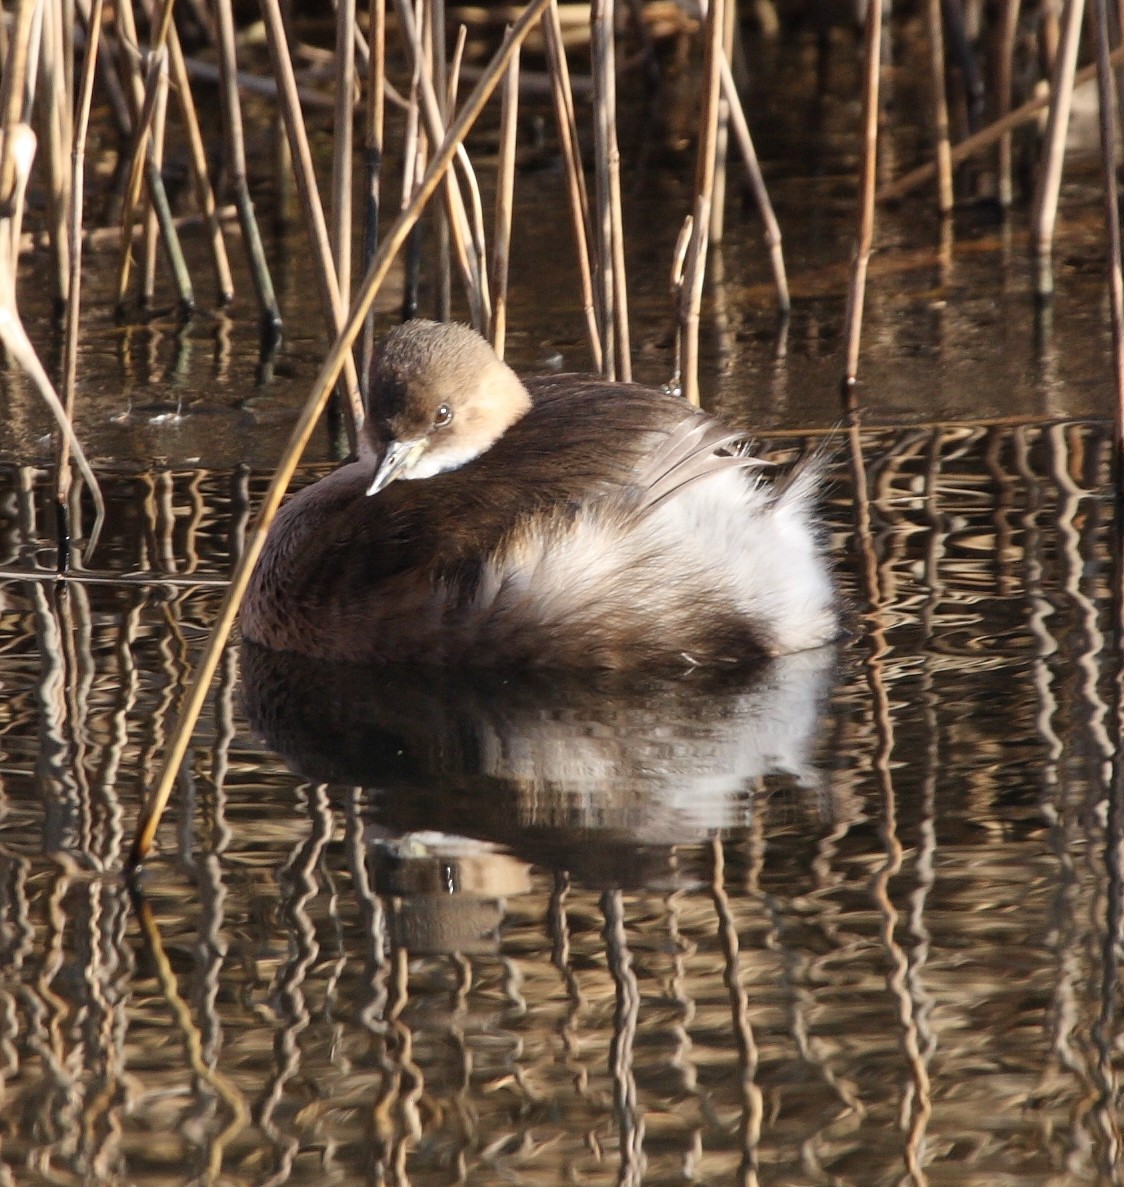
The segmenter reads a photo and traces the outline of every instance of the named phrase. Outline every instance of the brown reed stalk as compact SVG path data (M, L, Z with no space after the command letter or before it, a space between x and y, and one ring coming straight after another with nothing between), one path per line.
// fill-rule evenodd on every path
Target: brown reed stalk
M595 181L595 204L594 235L599 300L597 306L601 321L600 333L603 349L603 373L607 379L623 379L621 362L628 359L627 328L627 303L622 313L618 306L620 298L626 295L625 279L617 271L618 261L623 266L623 252L618 250L616 235L621 226L619 176L619 150L616 137L615 65L613 17L613 0L593 0L590 13L593 74ZM626 337L625 344L620 343L622 323Z
M19 315L16 289L19 246L26 189L35 153L35 137L29 125L19 123L4 127L2 154L6 159L14 183L4 214L0 219L0 340L10 356L27 374L52 413L88 487L96 508L96 519L89 538L89 548L93 550L104 516L104 503L98 482L74 431L69 417L27 335ZM20 53L19 47L13 43L9 58Z
M504 358L512 218L519 91L519 55L516 51L507 72L502 91L502 109L493 234L492 278L491 289L493 297L490 339L498 358Z
M363 269L367 269L377 250L380 211L385 105L384 97L386 40L386 0L370 0L366 117L364 127L365 164L364 185L365 210L364 217ZM375 341L375 314L372 306L365 320L360 350L360 386L365 402L368 395L369 376Z
M722 85L733 129L746 170L751 189L763 224L765 241L769 250L770 262L777 291L779 311L785 316L790 310L791 303L783 252L783 241L780 226L770 199L753 142L728 59L724 55L721 64ZM728 0L730 8L735 6Z
M346 318L346 309L332 260L332 250L316 178L307 134L296 93L296 83L283 20L278 0L262 0L261 7L275 78L279 85L279 101L293 160L297 185L313 255L324 316L331 333L338 336ZM354 358L349 356L344 362L344 389L340 394L349 412L347 423L349 445L354 450L363 420L363 410Z
M945 53L942 20L942 0L927 0L927 19L930 57L932 116L938 179L937 193L939 213L946 214L951 211L954 205L948 108L945 81Z
M1106 0L1093 0L1092 19L1097 70L1099 117L1106 223L1106 241L1113 351L1112 370L1116 398L1114 408L1116 457L1115 474L1117 484L1118 508L1124 507L1124 381L1124 278L1121 267L1121 233L1117 178L1118 163L1115 118L1114 76L1109 59L1109 32Z
M22 169L13 158L15 147L11 134L17 125L26 121L27 114L26 91L33 27L37 8L36 0L19 0L0 82L0 138L0 208L6 208L12 203ZM27 151L21 142L20 151Z
M467 211L454 174L451 170L443 190L452 240L470 308L473 323L480 333L486 334L489 320L482 295L486 282L486 272L480 273L476 258L468 251L468 242L471 235ZM424 127L432 145L440 143L446 133L420 29L410 0L395 0L395 8L404 37L420 67L419 80L420 113ZM447 109L454 110L451 102Z
M78 96L71 150L71 178L68 215L69 257L68 300L65 312L62 400L66 416L69 421L73 414L77 368L79 318L81 295L82 228L83 219L85 151L105 0L93 0L88 26L88 34ZM64 436L60 445L56 474L56 503L61 508L67 507L70 491L69 440ZM59 570L67 569L69 557L69 529L60 539Z
M190 168L195 195L208 231L208 244L216 276L218 304L229 304L234 298L233 281L213 188L210 181L205 148L192 93L186 61L176 27L172 23L167 30L167 42L172 90L177 99L183 127L187 140ZM153 5L149 2L146 6L150 21L153 20Z
M162 175L166 126L168 88L169 76L167 55L165 54L160 63L159 78L148 146L152 168ZM156 261L159 231L155 203L149 203L144 221L142 259L141 302L143 307L151 307L155 297Z
M1001 0L999 23L999 42L995 82L998 115L1001 120L1011 112L1014 47L1017 33L1020 9L1020 0ZM1000 136L998 153L997 199L1004 208L1011 206L1013 198L1012 167L1012 134L1008 131Z
M473 285L469 292L470 307L473 312L473 320L481 334L486 335L490 326L492 313L487 263L487 251L482 200L474 168L463 144L457 151L455 162L456 169L450 171L449 184L457 188L456 176L461 177L468 192L469 202L467 213L472 212L467 228L472 250L471 256Z
M590 258L591 231L588 200L577 132L572 89L556 0L543 12L542 27L558 135L566 174L571 216L582 294L582 302L595 372L602 372L604 364L598 314L596 310Z
M434 251L436 263L435 285L436 289L435 315L438 321L449 321L452 311L452 281L451 236L448 214L444 207L439 205L435 210L435 221ZM428 0L429 57L433 77L438 80L448 77L446 57L447 31L445 0ZM448 126L450 111L455 110L455 104L444 102L442 89L438 86L436 90L443 128Z
M1045 94L1037 96L954 146L951 151L951 162L954 166L995 144L1013 129L1033 119L1037 113L1051 104L1053 93L1052 89ZM884 185L878 191L876 197L879 202L895 201L928 182L937 174L934 162L928 162ZM1097 68L1094 62L1076 73L1073 87L1079 87L1095 77ZM1110 63L1116 67L1124 63L1124 44L1109 54Z
M70 151L73 135L72 115L74 106L71 38L66 33L64 22L64 4L60 2L45 6L41 44L43 67L39 76L39 94L42 113L39 125L46 130L46 157L48 168L48 198L55 298L58 310L65 309L70 275L67 218L70 201Z
M1060 41L1054 64L1051 88L1051 99L1042 155L1040 162L1031 220L1036 292L1041 299L1047 297L1054 291L1051 255L1064 160L1065 145L1074 88L1076 66L1085 0L1065 0Z
M856 397L855 392L867 270L873 241L875 188L877 164L882 5L872 2L867 8L864 41L864 79L862 103L862 142L860 162L860 204L857 239L853 261L844 328L845 363L842 381L842 397L845 408L854 409Z
M231 0L214 0L214 12L218 35L217 46L219 55L220 95L228 179L227 183L233 194L256 295L262 315L264 335L274 340L281 331L282 320L257 221L248 187L243 129L238 89L234 27Z
M331 189L331 247L341 299L346 306L351 290L353 117L356 81L354 44L356 21L356 0L336 0L336 104L333 134L333 153Z
M153 153L150 132L162 91L167 81L167 50L162 48L152 52L148 58L148 74L144 86L143 101L136 122L129 177L122 214L122 248L118 267L116 301L122 305L127 293L132 262L131 237L129 230L140 195L142 177L147 181L149 198L159 219L163 243L183 308L190 308L194 302L190 278L167 200L161 176ZM128 2L118 5L119 14L129 9Z
M203 704L254 567L262 551L267 532L328 397L362 327L367 312L407 236L451 164L456 151L505 73L511 58L550 0L530 0L457 116L434 155L409 207L399 215L374 256L357 294L345 326L326 357L265 495L259 516L233 574L229 588L184 701L176 726L167 746L160 779L141 814L128 865L135 869L148 855Z
M720 87L718 95L714 170L708 242L713 245L718 245L723 241L726 207L728 153L731 115L731 100L724 87ZM736 5L732 0L724 5L722 35L722 61L731 61L735 42L736 24Z
M695 178L695 202L692 233L686 256L679 312L681 347L681 380L683 393L689 404L699 406L698 359L699 323L713 202L718 138L719 108L726 0L708 0L705 16L705 50Z

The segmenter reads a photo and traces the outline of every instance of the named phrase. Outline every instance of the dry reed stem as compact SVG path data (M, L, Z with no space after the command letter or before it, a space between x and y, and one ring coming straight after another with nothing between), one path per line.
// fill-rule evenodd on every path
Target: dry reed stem
M293 160L296 181L313 255L324 317L331 333L337 337L346 319L346 310L332 258L332 250L316 178L307 134L296 91L295 77L278 0L262 0L260 7L265 25L275 77L279 85L279 101ZM343 401L349 412L347 420L349 446L355 448L364 416L354 357L345 358Z
M492 286L493 302L490 339L497 356L502 359L504 355L512 220L519 91L519 52L512 57L503 86L499 156L493 231Z
M1065 143L1071 109L1085 0L1066 0L1063 14L1061 35L1052 78L1050 108L1031 217L1032 246L1036 259L1036 291L1041 298L1053 292L1051 253L1064 160Z
M599 298L600 332L603 348L603 372L606 378L626 380L630 377L630 350L628 336L627 293L622 242L623 222L621 211L619 170L620 160L616 132L615 37L613 25L613 0L593 0L590 11L594 90L595 176L596 217L594 221Z
M253 282L262 316L264 332L273 338L280 332L282 320L247 182L244 136L238 90L234 27L231 0L213 0L218 35L216 43L219 55L220 94L229 188L233 193Z
M286 491L293 472L322 413L323 407L360 331L367 312L404 242L455 156L456 148L463 140L502 77L514 52L551 0L530 0L442 141L410 206L396 219L376 253L360 287L346 325L328 353L265 496L259 516L231 579L231 583L186 697L167 749L160 780L141 814L129 863L134 869L149 852L213 676L226 643L251 574L263 548L268 529Z
M186 63L177 30L172 24L168 30L167 42L173 91L177 97L184 130L187 138L190 166L195 196L208 229L208 243L216 276L218 304L229 304L234 298L233 282L214 191L209 178L206 151L190 85Z
M469 224L463 199L451 170L444 191L452 239L470 308L473 324L481 334L487 334L488 322L482 297L482 286L486 284L486 273L481 276L475 259L468 250ZM445 134L444 124L420 30L410 0L395 0L395 8L405 40L420 67L419 77L420 114L431 144L440 144Z
M882 8L880 4L870 3L867 9L864 43L864 79L862 103L862 141L860 165L860 206L857 241L855 248L844 329L845 365L842 380L842 395L845 408L854 406L866 278L873 238L875 189L877 165Z
M1022 124L1028 122L1051 103L1052 90L1023 104L1018 108L955 145L950 153L953 167L1000 141L1010 131ZM928 182L936 175L936 165L929 161L879 188L876 197L879 202L895 201ZM1077 72L1074 81L1075 89L1095 77L1097 66L1093 63ZM1124 63L1124 44L1109 54L1110 63L1116 67Z
M26 333L19 315L16 288L18 253L26 187L35 153L36 143L34 133L27 124L18 124L5 130L0 147L0 155L6 158L11 168L14 184L6 217L0 220L0 340L11 357L26 372L53 415L91 494L96 510L96 520L89 539L89 548L93 549L104 515L104 503L98 482L75 433L68 415Z
M133 121L129 105L117 69L117 49L107 31L103 28L99 33L98 59L97 66L109 105L120 136L124 141L131 138ZM82 22L88 43L91 16L90 9L90 0L77 0L78 15Z
M444 207L440 205L434 211L435 232L433 249L436 263L435 286L436 290L435 315L438 321L448 321L452 314L452 280L451 235L448 216ZM433 77L439 80L449 77L447 66L447 29L445 0L428 0L428 56ZM455 103L443 101L441 88L437 86L436 91L443 128L448 126L450 111L455 110Z
M370 0L367 97L364 131L365 164L364 185L364 237L362 263L365 273L377 249L380 212L385 106L384 96L386 37L386 15L385 0ZM369 377L375 342L375 318L373 303L365 320L361 342L359 372L361 393L366 403Z
M943 214L950 212L954 204L948 108L945 83L945 55L941 5L943 0L927 0L927 17L930 55L932 113L938 181L938 210Z
M1114 78L1109 59L1109 36L1106 0L1093 0L1092 18L1097 70L1099 106L1099 126L1102 154L1106 224L1108 279L1113 348L1112 371L1116 397L1114 409L1116 456L1115 474L1118 487L1118 508L1124 489L1124 280L1121 269L1121 234L1117 179L1117 150L1115 120Z
M781 229L768 193L758 158L728 59L723 55L721 66L723 94L728 104L730 117L754 197L762 221L781 314L790 312L791 302L783 253L783 243ZM732 0L727 1L733 7Z
M708 240L710 244L717 245L723 241L726 207L728 153L731 111L731 104L737 102L736 89L734 99L722 86L717 103L717 118L715 148L715 160ZM724 5L722 35L722 60L729 63L733 53L736 29L736 4L730 0Z
M353 115L355 99L355 60L356 0L336 0L336 104L333 134L333 153L331 189L331 246L341 298L346 306L351 289Z
M999 118L1009 115L1011 108L1014 47L1018 27L1020 0L1001 0L999 45L995 84ZM997 194L1001 206L1009 208L1013 199L1012 168L1012 134L1008 131L1002 134L999 140Z
M81 296L82 224L83 218L85 153L104 4L104 0L93 0L85 55L79 89L71 151L71 181L69 197L69 298L65 313L62 402L67 419L71 419L73 413L77 367L79 316ZM61 507L67 504L71 484L69 466L69 440L64 436L61 442L56 475L56 501Z
M700 403L698 372L699 321L712 215L718 139L726 0L709 0L705 14L705 50L695 178L695 203L692 236L687 253L682 284L679 314L681 345L681 383L684 396L690 404L697 407Z
M10 131L25 121L27 79L32 37L32 28L38 6L37 0L19 0L12 32L0 81L0 182L0 209L11 205L19 179L19 171L12 155L14 147Z
M591 230L588 200L577 132L572 90L556 0L543 12L542 27L557 128L566 174L572 224L580 278L583 308L595 372L602 372L604 366L602 345L596 308L590 257Z
M48 191L51 246L54 265L55 297L60 310L66 307L70 275L68 222L71 179L70 154L73 135L72 113L74 105L72 65L69 42L63 23L63 4L61 0L45 8L41 51L43 66L40 72L39 97L43 112L40 122L46 129L49 184Z
M159 82L149 142L151 164L162 177L166 125L168 83L169 79L167 55L160 62ZM149 203L144 221L143 262L141 289L142 307L150 307L155 297L155 279L158 230L155 203Z
M159 221L162 239L182 306L188 310L194 305L194 298L190 278L156 159L150 130L156 117L162 93L167 85L167 50L161 47L148 55L148 73L144 88L144 101L138 116L128 183L122 214L122 250L118 267L116 299L119 305L124 302L132 263L131 237L128 231L132 224L136 206L140 197L141 177L147 181L149 199ZM119 6L119 13L129 10L126 3Z
M471 220L467 226L472 247L472 276L474 284L470 294L470 303L479 332L486 337L491 321L491 302L487 263L487 250L482 201L475 171L464 145L458 149L455 162L457 169L450 171L448 182L455 187L457 172L463 178L470 200Z

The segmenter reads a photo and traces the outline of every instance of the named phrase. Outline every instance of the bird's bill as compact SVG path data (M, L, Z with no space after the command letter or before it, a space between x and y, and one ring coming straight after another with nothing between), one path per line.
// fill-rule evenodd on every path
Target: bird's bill
M378 493L397 477L406 477L408 471L426 448L427 441L424 437L406 441L392 441L387 446L374 477L366 491L368 496Z

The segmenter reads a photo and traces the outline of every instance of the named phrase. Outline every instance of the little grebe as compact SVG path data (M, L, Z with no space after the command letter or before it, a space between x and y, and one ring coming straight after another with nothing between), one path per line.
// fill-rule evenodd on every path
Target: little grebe
M372 363L371 409L358 459L298 493L279 510L251 581L242 612L243 635L269 648L329 659L624 669L742 661L819 646L837 635L835 596L813 523L814 465L775 485L760 480L762 463L738 451L742 437L675 396L643 387L570 374L520 380L476 333L464 326L414 320L389 332Z

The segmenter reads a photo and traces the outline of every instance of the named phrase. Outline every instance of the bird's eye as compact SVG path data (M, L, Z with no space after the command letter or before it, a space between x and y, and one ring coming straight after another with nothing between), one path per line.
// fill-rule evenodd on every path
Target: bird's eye
M434 418L433 424L435 428L442 428L450 424L453 418L453 410L446 404L441 404L437 409Z

